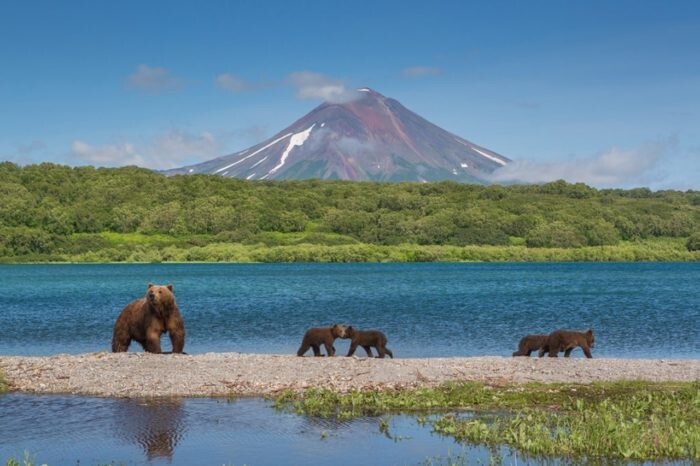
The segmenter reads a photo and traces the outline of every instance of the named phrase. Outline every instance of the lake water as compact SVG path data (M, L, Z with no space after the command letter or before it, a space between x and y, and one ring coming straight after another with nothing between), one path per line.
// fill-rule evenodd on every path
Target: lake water
M191 354L213 351L295 353L305 328L339 322L385 330L395 357L483 355L510 355L522 335L561 328L584 329L592 326L597 334L594 356L700 358L700 264L324 264L234 265L212 264L104 265L0 265L0 354L33 355L108 351L113 323L124 305L145 293L146 283L172 283L187 326L186 350ZM31 452L40 464L121 464L304 464L449 464L448 457L472 464L489 464L489 450L466 447L436 435L411 416L390 416L390 438L379 432L379 418L363 418L350 421L327 420L274 411L266 400L247 399L234 402L214 399L152 400L121 400L84 397L11 394L0 397L0 462ZM506 464L524 464L517 454L501 449ZM347 341L335 341L340 354L347 352Z
M295 353L306 328L339 322L385 331L395 357L511 355L523 334L548 332L557 328L584 329L592 326L597 337L593 357L670 358L700 358L700 263L562 263L552 264L163 264L134 265L0 265L0 354L33 355L109 351L113 323L121 310L130 300L143 296L148 282L172 283L187 327L186 351L192 354L213 351ZM335 345L341 355L347 351L348 341L338 339ZM580 349L571 356L582 357ZM164 349L170 345L164 337Z

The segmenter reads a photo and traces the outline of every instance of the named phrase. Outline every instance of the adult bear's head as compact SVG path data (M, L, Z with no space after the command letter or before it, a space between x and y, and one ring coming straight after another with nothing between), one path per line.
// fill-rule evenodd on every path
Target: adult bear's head
M147 288L146 299L149 305L162 315L167 315L175 302L175 298L173 292L173 285L169 284L165 286L149 283Z

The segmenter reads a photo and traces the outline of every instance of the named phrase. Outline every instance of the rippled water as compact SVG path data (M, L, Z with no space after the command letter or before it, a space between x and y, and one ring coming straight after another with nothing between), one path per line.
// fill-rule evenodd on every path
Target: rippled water
M70 353L109 350L113 322L125 304L144 294L147 282L172 283L187 326L186 350L191 354L212 351L295 353L305 328L339 322L385 330L395 357L478 355L510 355L522 334L546 332L558 328L584 329L592 326L596 333L595 356L700 358L700 263L568 263L562 264L244 264L64 265L0 265L0 354L37 354ZM338 340L335 346L341 354L347 351L348 341ZM578 349L572 356L582 356Z
M415 464L449 454L466 456L473 465L476 460L488 465L489 451L479 448L467 449L449 439L432 434L429 426L420 426L414 417L400 416L388 417L390 438L379 432L379 418L362 418L349 421L318 419L275 411L267 401L248 399L232 402L208 399L189 399L158 402L143 400L121 400L63 396L40 396L12 394L0 397L0 463L11 457L21 458L24 451L29 451L39 464L64 465L77 464L88 465L124 462L128 464L224 465L344 465L361 464L372 465Z

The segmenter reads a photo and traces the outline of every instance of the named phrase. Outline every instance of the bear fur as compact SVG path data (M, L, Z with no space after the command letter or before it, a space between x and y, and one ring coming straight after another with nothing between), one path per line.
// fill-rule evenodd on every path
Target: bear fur
M162 334L168 332L171 340L173 353L183 353L185 341L185 332L184 323L174 297L172 283L165 286L156 285L149 283L145 297L133 301L124 308L116 321L113 332L112 347L112 352L123 352L127 351L132 340L138 342L146 352L161 353L160 339Z
M333 345L336 338L345 338L346 330L345 326L340 324L334 324L329 327L310 328L305 333L300 347L297 352L297 356L301 357L307 352L309 348L313 349L314 356L318 357L322 356L320 350L321 343L325 346L327 356L331 357L335 355L335 349Z
M592 329L589 328L586 332L579 332L564 330L557 330L549 334L544 347L540 350L539 355L541 358L546 352L551 357L557 357L559 352L564 351L564 357L569 357L573 349L580 347L583 351L586 358L592 358L591 350L594 346L595 341Z
M393 352L386 347L387 337L381 332L377 330L361 331L355 329L351 326L346 328L345 337L351 340L351 344L347 356L352 356L358 346L362 346L366 352L368 357L374 357L370 347L375 347L378 354L377 358L384 358L385 354L388 354L393 360Z
M518 346L518 350L512 354L513 357L520 356L525 356L529 357L533 351L537 351L544 347L548 338L548 334L539 334L535 335L527 335L522 338L519 342Z

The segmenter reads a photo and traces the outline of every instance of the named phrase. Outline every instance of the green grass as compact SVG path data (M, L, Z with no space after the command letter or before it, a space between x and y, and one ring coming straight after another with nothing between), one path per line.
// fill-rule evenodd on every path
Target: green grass
M37 464L33 455L32 455L27 451L25 451L23 457L19 460L14 457L10 458L6 461L5 466L34 466Z
M11 263L56 262L93 263L126 262L224 262L243 263L260 262L264 263L283 262L567 262L572 261L595 262L670 261L700 261L700 251L688 251L682 238L659 238L629 242L621 242L617 245L575 248L533 248L522 245L496 246L478 246L420 245L415 244L379 245L353 242L351 237L327 233L302 232L298 233L263 233L252 239L255 243L222 242L213 236L199 235L180 237L157 235L106 233L90 235L72 235L73 240L81 244L66 245L61 252L49 255L33 255L17 257L0 257L0 262Z
M700 382L685 383L611 382L586 385L576 384L535 384L492 387L478 383L451 383L436 388L377 392L353 392L341 394L326 390L310 390L302 394L284 393L275 400L276 407L314 416L347 418L396 412L408 413L473 411L475 416L466 419L449 412L433 422L434 431L468 443L489 446L505 445L536 457L560 457L584 459L591 461L609 458L643 460L676 459L700 461Z
M9 391L9 386L6 381L4 377L4 375L0 370L0 395Z

